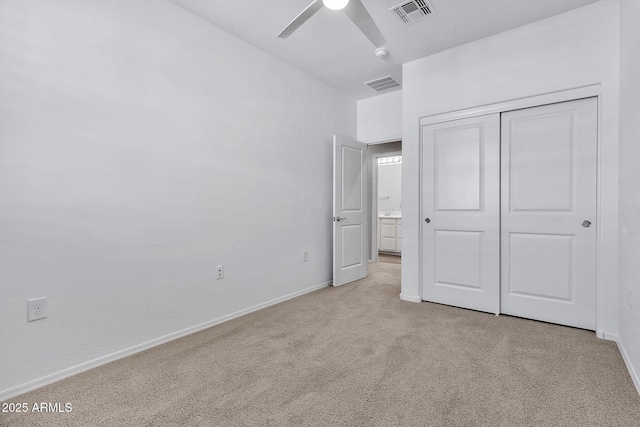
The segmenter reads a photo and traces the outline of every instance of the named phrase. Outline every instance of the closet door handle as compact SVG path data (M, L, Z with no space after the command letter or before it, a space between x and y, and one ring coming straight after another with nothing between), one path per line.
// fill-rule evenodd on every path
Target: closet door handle
M425 221L426 223L430 223L431 222L430 218L426 218Z
M591 224L592 223L588 220L584 220L582 223L582 226L585 228L589 228Z

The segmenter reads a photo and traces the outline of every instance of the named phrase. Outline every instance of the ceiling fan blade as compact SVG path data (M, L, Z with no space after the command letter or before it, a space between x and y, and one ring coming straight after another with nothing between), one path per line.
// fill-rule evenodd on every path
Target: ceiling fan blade
M306 21L323 7L323 3L322 0L315 0L310 4L296 17L284 28L278 36L278 38L286 39Z
M360 0L350 0L344 10L347 15L354 23L371 41L377 48L387 43L386 40L369 14Z

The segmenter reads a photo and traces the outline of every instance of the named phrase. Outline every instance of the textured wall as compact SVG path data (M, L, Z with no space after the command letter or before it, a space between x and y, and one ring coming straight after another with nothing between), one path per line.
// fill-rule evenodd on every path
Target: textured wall
M382 142L397 141L402 139L402 91L396 91L364 99L358 101L357 116L358 116L357 133L358 141L366 143L377 143Z
M170 3L156 0L74 1L10 0L0 2L0 133L0 393L8 394L43 378L171 334L331 281L332 133L356 136L356 102ZM49 296L49 318L27 324L27 298ZM215 281L215 265L225 265L225 280ZM301 252L309 250L309 262L301 263Z
M637 24L640 19L640 3L636 0L621 0L621 72L620 121L620 237L620 339L632 368L632 373L636 386L640 392L640 264L640 189L640 107L640 54L640 29ZM632 303L632 308L629 307L629 298Z
M402 196L401 198L402 163L378 166L378 211L383 211L387 210L392 211L401 211ZM380 198L387 197L384 199Z
M600 315L600 333L616 336L618 325L617 252L618 248L618 169L619 55L619 7L617 0L606 0L500 34L457 47L404 65L403 74L403 243L402 294L409 300L420 296L419 257L419 118L437 114L591 85L600 84L602 90L600 165L601 190L600 197L602 208L600 212L600 253L602 260L599 279L603 286Z

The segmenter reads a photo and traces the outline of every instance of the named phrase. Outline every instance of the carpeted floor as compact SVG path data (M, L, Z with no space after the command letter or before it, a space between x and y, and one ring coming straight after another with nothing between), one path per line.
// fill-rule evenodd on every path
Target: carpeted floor
M379 254L378 258L378 262L384 262L388 263L401 264L401 256L397 255L396 255Z
M493 315L427 303L416 304L399 300L399 264L380 262L371 266L370 278L338 288L326 288L243 317L76 376L16 398L11 402L69 402L74 406L71 413L0 414L1 426L231 426L235 425L406 426L596 426L640 426L640 399L614 343L600 340L591 332L504 316Z

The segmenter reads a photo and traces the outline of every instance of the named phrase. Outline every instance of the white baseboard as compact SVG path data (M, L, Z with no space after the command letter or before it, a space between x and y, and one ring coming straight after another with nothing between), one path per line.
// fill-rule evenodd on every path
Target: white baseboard
M596 334L597 337L608 341L613 341L617 343L619 339L617 334L610 333L605 331L597 331Z
M422 298L419 296L409 296L401 293L400 296L400 298L401 300L411 302L418 303L422 302Z
M615 341L617 344L620 352L634 384L638 393L640 394L640 378L631 361L625 349L624 345L617 335Z
M128 348L116 352L57 372L46 376L11 388L6 390L0 391L0 401L6 400L89 370L168 342L194 333L245 315L305 294L327 287L332 282L327 282L262 303L201 324L190 327Z

